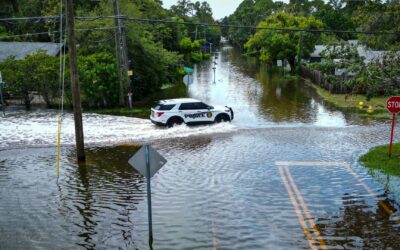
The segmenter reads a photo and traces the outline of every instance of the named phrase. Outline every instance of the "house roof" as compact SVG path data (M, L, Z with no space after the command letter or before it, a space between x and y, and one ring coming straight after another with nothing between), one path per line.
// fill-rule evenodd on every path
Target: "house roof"
M377 51L371 50L364 45L359 45L357 40L350 40L348 41L347 41L350 45L357 46L357 51L360 56L364 57L364 62L367 63L371 62L373 60L381 58L387 53L390 51ZM314 51L310 54L310 58L322 58L321 52L327 48L327 46L325 45L316 45Z
M59 53L60 49L60 43L51 43L29 42L0 42L0 62L11 56L15 56L16 59L22 59L31 54L39 50L44 50L50 55L55 56Z
M314 50L310 55L310 57L322 57L321 52L326 49L326 46L324 45L315 45L315 49Z

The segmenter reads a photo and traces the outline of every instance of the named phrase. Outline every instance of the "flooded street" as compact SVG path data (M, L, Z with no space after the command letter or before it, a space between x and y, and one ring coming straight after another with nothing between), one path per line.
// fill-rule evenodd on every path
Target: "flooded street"
M359 156L373 146L387 143L390 135L390 123L361 120L351 113L345 113L324 104L302 81L284 80L279 72L270 73L267 68L243 57L228 45L220 49L214 82L213 61L196 66L193 81L188 90L189 96L201 99L211 104L231 106L235 112L235 120L231 123L194 127L180 126L169 129L154 127L149 120L92 114L84 114L85 140L88 146L86 165L78 166L75 161L72 114L65 114L62 135L61 177L56 177L56 144L57 122L56 111L37 110L32 112L10 111L6 118L0 118L0 249L148 249L146 181L127 162L142 143L149 143L169 161L152 179L154 249L362 249L400 249L400 179L364 169L357 161Z

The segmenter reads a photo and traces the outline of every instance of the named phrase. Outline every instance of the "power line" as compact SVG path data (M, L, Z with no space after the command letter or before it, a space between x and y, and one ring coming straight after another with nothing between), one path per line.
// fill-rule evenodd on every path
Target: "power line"
M34 17L20 17L4 18L0 18L0 22L7 22L22 21L39 20L45 20L58 19L61 17L59 16L38 16ZM65 18L65 16L62 17Z
M76 20L83 21L94 21L100 19L122 19L132 21L154 23L181 24L185 25L202 26L212 27L231 28L256 29L254 30L273 30L282 31L299 32L322 33L337 33L354 34L377 35L393 35L400 36L400 33L396 32L386 32L364 31L333 30L306 29L286 28L280 28L264 27L245 25L236 25L216 23L199 23L195 22L175 21L168 20L162 19L155 19L137 18L124 16L118 15L120 16L83 16L75 17ZM10 22L24 20L45 20L58 19L60 16L43 16L39 17L29 17L7 18L0 18L0 22Z
M55 31L57 32L44 32L32 33L22 34L16 35L0 36L0 40L1 39L16 38L21 37L33 36L37 35L48 34L55 33L59 33L59 31Z
M28 33L24 34L12 35L0 36L0 40L3 39L14 38L31 36L47 34L49 35L53 34L60 33L60 31L52 31L50 32L46 32ZM113 26L107 26L109 27L104 27L90 28L92 27L84 28L80 28L74 30L76 31L84 31L101 30L111 30L115 28L117 28Z

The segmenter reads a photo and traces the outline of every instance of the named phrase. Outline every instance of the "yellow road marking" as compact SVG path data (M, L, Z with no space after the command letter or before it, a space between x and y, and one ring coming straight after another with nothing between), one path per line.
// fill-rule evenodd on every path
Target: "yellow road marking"
M344 162L306 162L288 161L277 161L274 163L278 166L310 166L329 167L342 167L349 168L349 164L348 164Z
M283 170L280 166L279 168L280 176L288 194L293 205L299 221L302 227L307 239L311 249L319 249L314 245L316 244L308 228L298 204L290 188L287 180Z
M350 172L360 183L369 194L374 197L380 207L382 207L385 212L390 216L394 214L395 212L386 205L383 201L379 201L377 197L379 196L363 181L362 180L360 176L350 167L349 170ZM400 224L400 220L396 220L394 221L398 224Z
M322 249L327 249L326 244L319 231L317 227L314 222L314 220L309 211L299 190L293 179L293 178L289 170L288 166L285 166L284 169L286 172L286 174L291 185L302 207L307 219L310 223L316 235Z
M277 161L274 163L278 166L308 166L329 167L343 167L349 170L349 171L358 181L371 196L377 201L379 206L390 216L394 214L395 212L391 209L383 202L378 200L378 196L361 178L353 169L350 164L349 164L345 162L309 162L287 161ZM400 220L395 220L396 224L400 224Z

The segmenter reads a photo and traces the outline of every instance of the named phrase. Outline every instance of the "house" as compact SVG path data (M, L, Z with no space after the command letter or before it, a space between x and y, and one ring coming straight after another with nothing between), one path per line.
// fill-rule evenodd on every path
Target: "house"
M364 58L364 63L367 64L374 60L381 58L389 51L375 51L370 49L366 46L364 45L360 45L357 40L349 40L346 42L350 45L358 47L357 48L358 55ZM304 61L313 62L322 62L323 58L322 53L328 46L324 45L316 45L314 51L310 54L310 58ZM335 73L336 76L340 76L347 72L347 69L337 69L336 68ZM340 59L336 59L333 61L337 62L340 62ZM350 72L349 71L348 75L351 76L354 74Z
M322 62L323 58L321 54L322 54L322 50L323 52L326 48L326 46L324 45L315 45L315 50L310 54L310 58L309 58L308 62Z
M0 42L0 63L6 59L11 56L13 56L17 59L24 59L28 55L32 54L40 50L44 50L50 55L55 56L59 55L61 47L59 43L52 43L32 42Z

